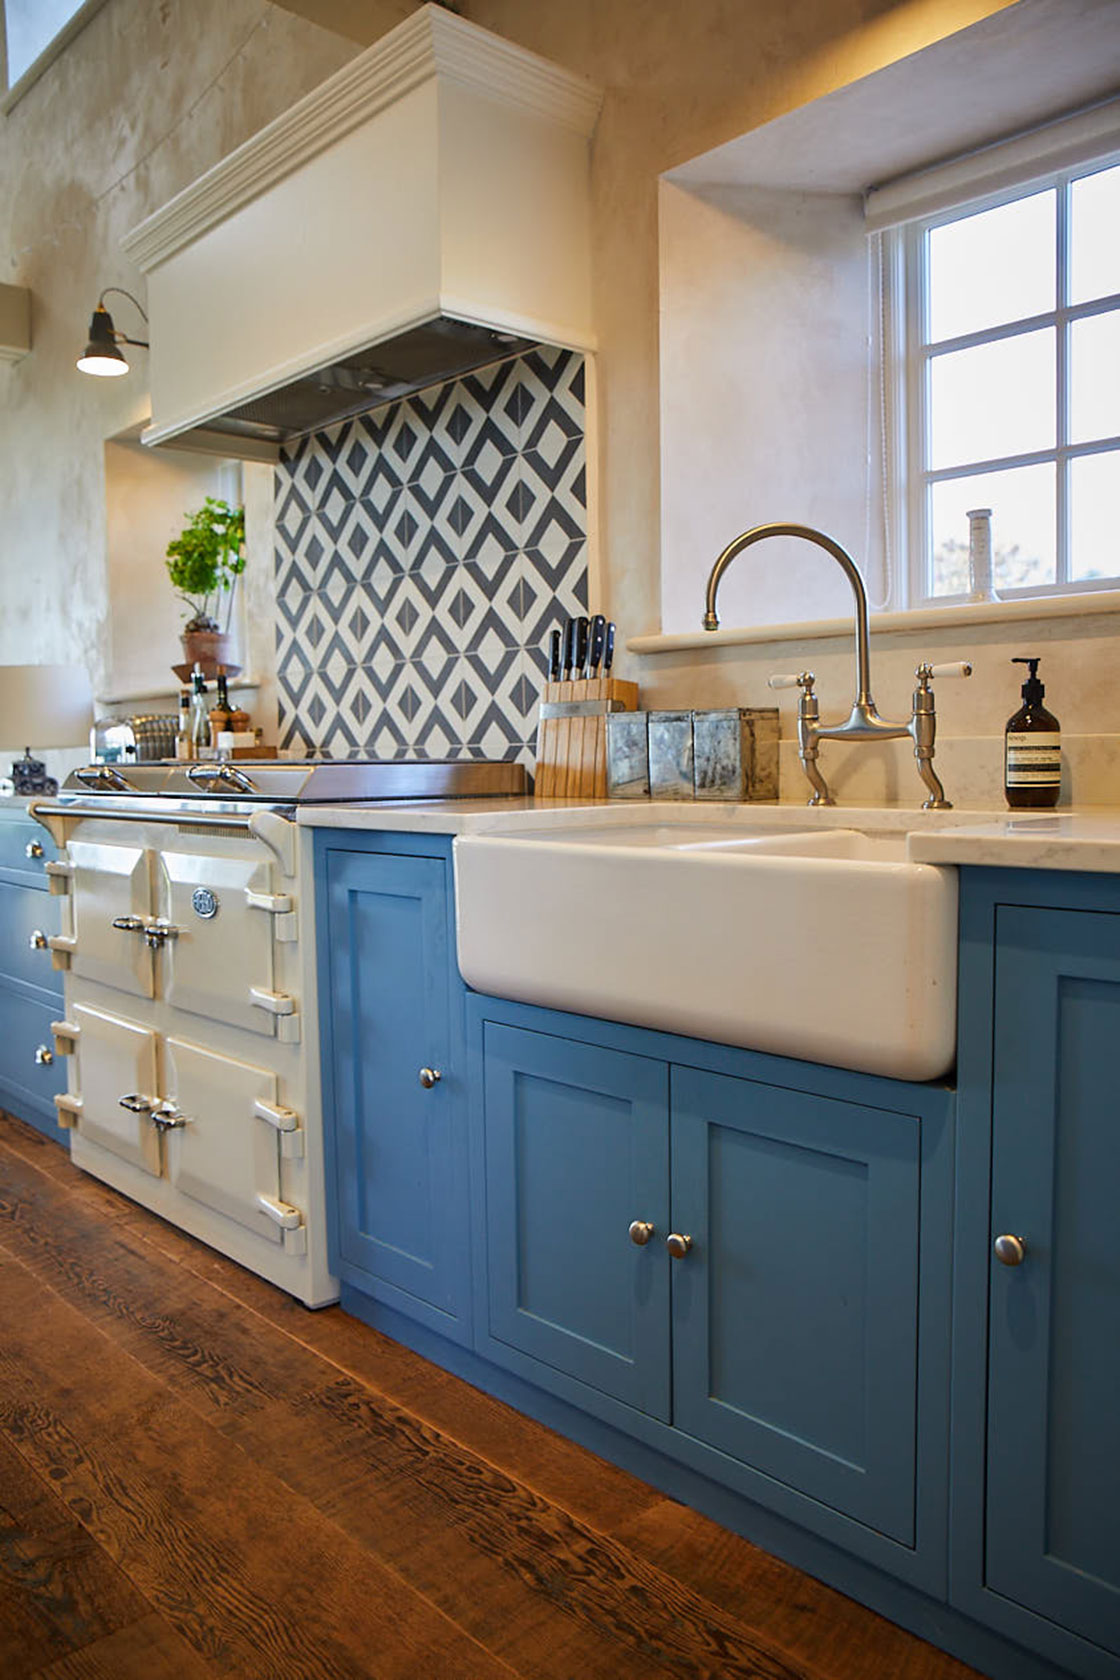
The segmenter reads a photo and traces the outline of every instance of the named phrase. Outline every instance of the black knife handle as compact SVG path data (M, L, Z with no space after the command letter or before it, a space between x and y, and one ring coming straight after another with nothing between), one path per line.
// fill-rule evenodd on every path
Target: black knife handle
M597 676L602 662L605 644L606 621L602 613L592 616L587 666L587 675Z
M561 674L561 660L562 638L561 631L558 629L551 632L548 672L550 681L559 681Z
M564 637L563 668L563 677L565 681L570 680L575 664L577 633L577 627L575 619L568 619L565 624Z
M589 645L590 621L588 617L582 616L576 620L576 631L575 674L578 679L584 675Z
M603 668L604 674L610 671L613 661L616 627L613 621L607 622L603 662Z

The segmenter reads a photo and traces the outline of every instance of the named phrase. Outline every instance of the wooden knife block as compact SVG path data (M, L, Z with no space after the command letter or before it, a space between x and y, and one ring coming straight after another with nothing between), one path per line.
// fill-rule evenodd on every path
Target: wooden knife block
M606 718L608 711L632 711L638 709L638 684L606 676L545 683L537 739L535 794L539 797L591 798L607 796L606 754ZM551 707L572 707L572 711L550 716Z

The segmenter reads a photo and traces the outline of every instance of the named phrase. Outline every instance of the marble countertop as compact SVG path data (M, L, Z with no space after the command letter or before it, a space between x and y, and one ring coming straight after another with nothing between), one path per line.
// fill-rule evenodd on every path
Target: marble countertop
M1034 812L971 808L933 813L902 806L810 808L793 804L725 804L684 802L509 799L499 799L300 807L300 826L376 831L450 834L511 833L530 828L557 830L589 821L620 826L636 823L705 822L718 827L844 827L906 834L908 859L924 863L1120 873L1120 808L1098 806Z

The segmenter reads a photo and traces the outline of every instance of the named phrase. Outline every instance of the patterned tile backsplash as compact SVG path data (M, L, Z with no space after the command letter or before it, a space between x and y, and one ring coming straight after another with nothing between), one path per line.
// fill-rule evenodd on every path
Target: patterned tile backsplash
M277 657L281 746L298 752L342 756L517 759L532 768L537 705L545 673L549 632L567 618L588 611L584 363L576 353L544 348L311 435L283 454L277 471L276 526Z

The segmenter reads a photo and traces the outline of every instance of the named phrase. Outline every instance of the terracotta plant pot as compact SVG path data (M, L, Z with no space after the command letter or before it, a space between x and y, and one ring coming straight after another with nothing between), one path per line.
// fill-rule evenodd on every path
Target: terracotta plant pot
M239 668L231 663L233 647L232 637L225 632L196 630L182 633L181 640L185 664L188 675L196 662L206 677L211 680L222 671L234 675Z

